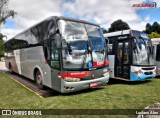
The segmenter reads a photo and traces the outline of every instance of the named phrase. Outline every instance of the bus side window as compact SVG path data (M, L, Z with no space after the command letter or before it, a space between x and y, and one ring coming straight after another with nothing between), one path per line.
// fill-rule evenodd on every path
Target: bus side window
M58 50L56 45L56 41L57 40L53 39L51 41L51 66L55 68L59 69L59 55Z

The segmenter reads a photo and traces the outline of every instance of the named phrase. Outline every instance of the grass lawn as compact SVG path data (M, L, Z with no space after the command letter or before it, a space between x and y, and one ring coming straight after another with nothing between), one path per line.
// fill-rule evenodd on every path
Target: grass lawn
M160 79L157 78L139 82L128 82L117 80L119 81L110 81L108 85L104 87L97 89L91 89L78 92L70 94L60 94L53 96L45 98L41 98L36 95L14 81L8 77L1 73L0 74L0 109L17 109L15 108L22 109L142 109L149 105L159 102L160 104Z

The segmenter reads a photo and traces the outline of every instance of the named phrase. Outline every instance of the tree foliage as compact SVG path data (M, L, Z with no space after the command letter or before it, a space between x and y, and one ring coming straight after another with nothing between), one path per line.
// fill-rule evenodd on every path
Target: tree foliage
M9 0L0 0L0 24L4 22L5 22L6 19L10 17L14 17L16 13L14 10L9 10L7 7Z
M103 34L107 33L108 32L105 28L101 28L103 32Z
M4 36L1 32L0 34L0 57L2 57L4 52L3 51L4 47L4 43L3 38L7 36Z
M14 18L13 17L15 16L16 12L13 10L9 10L8 8L8 4L9 0L0 0L0 27L2 23L5 23L5 20L10 17ZM1 32L0 34L0 57L2 57L4 52L3 50L4 48L4 43L3 38L7 36L4 36Z
M160 38L160 34L159 34L156 32L151 32L153 33L149 34L149 37L152 38Z
M108 31L111 32L117 31L130 29L129 25L125 22L120 19L116 21L114 21L111 25L111 26Z
M146 24L146 28L145 32L148 34L150 34L152 32L151 27L152 27L150 23L148 23Z
M160 38L160 24L159 23L155 21L152 25L149 23L146 24L146 26L145 33L149 34L150 38Z
M155 21L152 25L148 23L147 22L145 31L147 34L151 34L153 32L159 33L160 35L160 24L159 23Z

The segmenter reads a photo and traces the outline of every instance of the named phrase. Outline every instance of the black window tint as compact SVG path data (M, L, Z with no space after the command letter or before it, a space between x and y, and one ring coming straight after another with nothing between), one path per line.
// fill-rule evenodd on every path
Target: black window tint
M34 42L41 42L49 38L49 36L50 38L53 33L54 35L55 29L55 25L54 21L50 20L49 21L45 21L41 23L40 24L35 26L36 27L31 28L30 32L32 37L30 40L30 41L33 45Z
M10 50L10 51L12 50L25 48L30 47L37 45L43 45L42 41L49 39L49 37L50 37L54 34L55 30L55 24L53 20L48 20L46 21L45 21L37 25L36 25L28 30L27 30L24 32L18 35L14 38L10 40L6 43L6 47L5 45L6 50Z

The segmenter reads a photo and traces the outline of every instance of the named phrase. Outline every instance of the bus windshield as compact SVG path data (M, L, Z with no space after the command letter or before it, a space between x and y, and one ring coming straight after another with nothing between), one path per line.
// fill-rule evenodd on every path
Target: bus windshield
M59 23L60 31L62 35L62 45L65 44L67 48L63 48L62 52L63 60L63 68L72 69L82 69L95 66L103 66L107 56L107 51L105 47L106 46L104 38L100 27L88 24L86 24L78 22L68 21L60 20Z
M133 64L138 65L155 65L155 63L153 49L151 42L149 38L148 39L146 38L140 37L142 38L135 38L134 41L136 43L136 47L133 51Z

